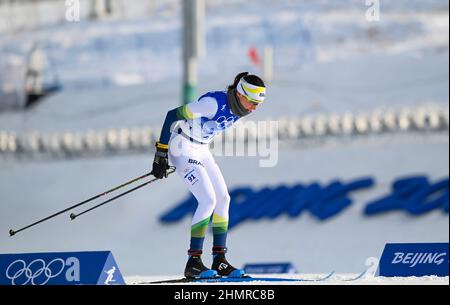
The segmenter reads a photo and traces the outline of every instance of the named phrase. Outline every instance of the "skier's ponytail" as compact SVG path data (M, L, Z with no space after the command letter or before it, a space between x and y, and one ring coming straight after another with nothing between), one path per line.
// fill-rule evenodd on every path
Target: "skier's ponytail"
M238 74L237 74L232 85L229 85L227 89L230 90L232 90L236 88L241 78L249 74L248 72L242 72Z
M255 75L251 74L248 73L250 72L242 72L237 75L236 76L232 85L229 85L227 89L230 90L235 89L237 86L241 78L244 77L245 81L253 85L261 87L265 87L265 85L262 79L259 77Z

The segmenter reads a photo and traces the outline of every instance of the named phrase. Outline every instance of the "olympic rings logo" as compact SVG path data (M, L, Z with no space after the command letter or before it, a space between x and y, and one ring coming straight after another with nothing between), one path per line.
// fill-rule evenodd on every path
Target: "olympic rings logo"
M234 117L225 118L227 117L224 116L220 116L216 121L218 125L218 128L222 130L229 128L234 122Z
M221 116L215 121L209 121L205 122L202 126L203 133L209 135L215 135L215 134L232 126L234 122L234 117L232 117L226 118L225 116Z
M12 285L26 285L31 282L32 285L43 285L47 284L49 280L56 277L62 273L65 267L65 261L60 258L55 258L48 264L42 259L36 259L27 265L24 260L17 260L10 264L6 270L6 277L11 280Z

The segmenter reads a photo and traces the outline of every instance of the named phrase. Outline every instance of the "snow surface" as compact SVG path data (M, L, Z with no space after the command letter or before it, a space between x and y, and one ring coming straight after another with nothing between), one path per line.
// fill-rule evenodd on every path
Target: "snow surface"
M341 113L432 103L448 106L448 1L430 1L431 8L415 0L412 8L390 4L385 21L371 25L385 33L377 41L366 37L368 23L363 20L344 21L348 5L343 7L336 1L304 2L300 9L291 1L267 1L264 11L266 18L230 7L213 11L207 26L210 37L207 55L200 60L199 93L225 88L237 72L244 70L260 72L249 64L246 54L249 44L243 44L243 35L237 35L245 22L250 30L258 30L263 22L271 29L252 42L259 45L275 39L277 43L276 77L268 87L268 102L250 117L256 120L320 113ZM278 165L272 168L259 168L259 158L243 157L218 157L217 161L230 188L249 185L258 188L283 184L321 182L326 183L336 178L346 181L371 174L376 180L376 187L351 194L354 204L335 218L321 223L306 213L295 219L282 218L244 223L229 232L229 259L236 267L249 263L283 261L292 261L303 277L335 271L337 277L358 274L366 269L366 258L379 257L386 242L449 242L449 216L438 210L415 218L399 211L366 219L361 213L368 201L388 193L393 180L405 175L427 174L432 181L449 176L449 147L448 132L429 134L397 134L331 142L305 148L301 143L281 142ZM167 275L181 274L184 269L190 231L190 220L187 216L179 223L163 226L158 220L159 216L187 197L188 193L180 178L174 176L133 193L73 221L63 215L18 234L12 238L7 235L10 228L17 229L142 174L150 170L153 154L148 154L84 159L35 161L0 158L0 253L111 250L122 272L130 283L140 279L165 279ZM175 17L149 20L111 21L104 23L87 22L50 28L0 39L4 49L9 53L24 54L35 36L53 47L59 75L67 88L29 111L0 113L0 129L22 133L34 131L56 132L155 125L160 125L167 110L180 104L181 74L179 65L178 24ZM392 281L415 283L449 283L447 279L368 279L356 283L386 283ZM127 48L140 30L145 31L142 48ZM116 87L112 81L104 86L105 76L124 82L135 85ZM301 30L306 28L314 39L314 44L307 44ZM212 237L208 234L205 244L205 253L209 253ZM363 19L365 7L359 7L357 17ZM204 263L210 264L211 256L205 254ZM328 283L342 283L333 277ZM115 47L105 51L108 42ZM279 38L268 34L283 33ZM83 43L75 44L80 35ZM68 54L74 61L65 61ZM304 22L297 24L299 15ZM145 83L136 85L141 78Z
M422 277L395 277L365 276L356 280L351 280L358 277L358 274L335 274L327 280L321 281L314 281L320 278L326 276L326 274L255 274L250 276L255 277L255 281L238 283L234 282L208 283L201 283L201 285L287 285L449 285L449 277L426 276ZM170 284L151 284L147 282L161 281L181 278L178 276L169 276L145 276L147 277L131 276L125 277L125 282L129 285L172 285ZM289 281L283 282L278 281L270 282L257 280L258 277L282 278L293 279L305 279L308 281L290 282ZM184 283L180 285L199 285L199 283Z
M291 261L300 273L359 273L366 269L365 262L368 257L380 257L385 244L389 242L449 242L449 215L437 210L419 217L412 217L400 212L366 218L361 214L366 202L389 192L390 183L400 176L414 174L427 174L433 181L448 176L448 157L449 151L448 134L429 137L419 136L392 136L300 149L290 145L280 146L278 166L271 168L260 168L257 157L218 157L217 161L230 188L249 185L258 188L275 185L317 181L326 183L337 177L345 181L367 175L375 176L377 186L369 190L352 193L351 198L356 202L336 217L321 223L307 213L291 220L285 217L241 224L228 233L229 261L238 266L251 263ZM169 225L160 224L157 218L189 195L180 178L174 176L128 195L71 222L66 214L9 238L8 231L28 224L146 172L150 167L152 159L150 155L141 155L67 161L21 162L0 162L0 180L2 199L0 207L0 249L2 253L26 252L111 250L124 275L151 275L180 274L184 268L190 233L190 220L187 216L180 222ZM209 252L212 236L208 233L205 243L205 253ZM210 255L204 255L205 264L211 264Z

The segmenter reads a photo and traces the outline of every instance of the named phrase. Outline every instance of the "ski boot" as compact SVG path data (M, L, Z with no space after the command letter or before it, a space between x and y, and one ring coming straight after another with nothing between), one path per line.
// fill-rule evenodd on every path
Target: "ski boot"
M227 261L225 257L225 253L227 252L227 248L225 247L213 247L213 259L212 268L210 269L217 271L218 275L232 278L236 278L245 277L245 273L244 270L235 268Z
M201 259L201 257L202 251L196 251L195 253L189 252L189 258L186 265L184 273L185 278L213 278L218 277L217 275L217 271L209 269L204 265Z

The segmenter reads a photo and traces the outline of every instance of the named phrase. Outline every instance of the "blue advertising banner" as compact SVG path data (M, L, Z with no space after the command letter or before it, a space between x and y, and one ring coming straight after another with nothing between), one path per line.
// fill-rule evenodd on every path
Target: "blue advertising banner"
M449 276L449 243L402 243L396 244L392 243L390 244L386 244L379 265L379 276L393 277L397 276L401 277L434 275L439 276Z
M125 282L119 269L110 251L97 251L95 252L73 252L51 253L0 254L0 285L124 285Z
M286 262L282 262L284 263L260 263L246 264L244 267L245 272L251 274L249 273L256 274L267 274L290 273L295 273L297 272L295 267L292 263Z

